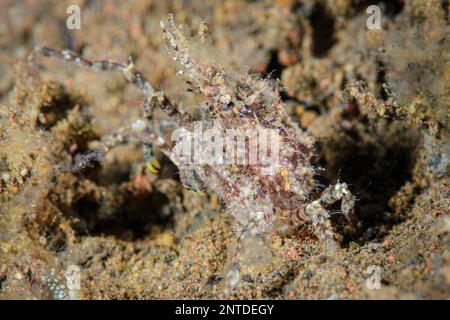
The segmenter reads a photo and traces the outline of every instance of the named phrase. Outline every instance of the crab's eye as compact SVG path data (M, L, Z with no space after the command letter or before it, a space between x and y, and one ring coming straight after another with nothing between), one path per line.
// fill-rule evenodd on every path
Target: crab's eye
M233 102L229 102L228 104L221 103L221 107L223 111L227 111L231 110L234 106L234 103Z
M240 109L240 113L244 115L247 115L251 114L251 111L248 106L245 105Z

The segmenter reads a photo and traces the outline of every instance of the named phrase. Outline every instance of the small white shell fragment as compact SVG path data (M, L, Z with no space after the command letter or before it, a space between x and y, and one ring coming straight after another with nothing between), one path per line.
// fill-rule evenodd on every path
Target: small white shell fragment
M240 274L239 270L233 268L227 273L227 277L230 287L230 288L234 289L237 285L238 283L240 278Z
M27 170L29 169L25 168L20 171L20 175L23 177L27 176L29 171Z
M12 176L8 173L5 172L1 174L1 179L5 182L9 181L11 177Z
M145 129L146 125L144 120L140 119L139 119L135 121L134 121L131 126L133 130L138 131L143 131Z

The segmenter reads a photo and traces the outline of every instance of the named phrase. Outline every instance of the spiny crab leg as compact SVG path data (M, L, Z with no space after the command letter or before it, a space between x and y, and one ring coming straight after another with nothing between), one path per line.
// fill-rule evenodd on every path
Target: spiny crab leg
M141 105L143 116L146 121L144 125L150 134L150 138L151 142L144 143L143 148L145 160L149 164L154 163L149 167L160 166L153 154L152 147L156 141L160 145L164 143L161 138L153 130L153 113L156 107L161 108L167 116L174 120L178 127L190 122L190 116L179 112L178 108L165 96L163 92L157 92L152 85L135 67L130 57L128 64L105 60L97 60L91 61L69 50L58 51L47 47L36 47L33 52L49 57L62 59L80 66L88 68L94 71L117 71L122 73L128 82L129 82L139 89L144 95ZM92 153L86 155L80 160L79 167L81 168L86 166L93 162L101 160L107 152L119 143L123 142L123 135L120 131L124 131L129 128L123 127L117 132L109 137ZM168 154L168 150L161 150Z
M119 62L106 60L89 60L69 50L64 50L60 51L46 47L35 47L34 52L47 57L52 57L62 59L75 64L79 66L86 67L94 71L117 71L122 73L126 79L143 93L148 103L151 101L156 104L170 117L180 126L189 120L189 115L180 113L176 105L170 102L170 100L160 91L156 91L152 85L135 67L131 58L129 58L129 64L124 64ZM144 117L151 120L151 111L153 110L143 108Z

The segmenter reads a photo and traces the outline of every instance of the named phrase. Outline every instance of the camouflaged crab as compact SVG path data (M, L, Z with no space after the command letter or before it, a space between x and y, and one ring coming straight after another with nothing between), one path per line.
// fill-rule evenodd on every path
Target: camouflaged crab
M228 212L240 223L239 238L243 238L247 235L256 236L279 230L278 226L295 227L303 223L310 224L318 238L328 247L335 245L338 236L331 224L329 207L340 203L342 213L351 224L355 222L354 207L355 199L344 182L319 190L318 184L315 180L316 169L311 163L311 159L314 154L313 148L314 138L299 128L287 114L276 85L267 80L246 72L238 73L227 72L216 66L204 65L192 55L189 39L185 35L181 26L177 26L170 14L168 22L160 22L169 51L184 70L179 72L186 76L193 90L203 95L205 101L200 107L202 114L201 121L208 127L220 131L240 129L245 130L271 129L277 131L280 137L277 163L268 166L257 163L182 163L174 150L179 150L182 146L177 142L169 141L155 128L152 116L155 108L160 108L178 127L189 131L193 129L195 119L169 100L163 92L157 92L154 88L134 66L131 60L126 64L110 61L90 61L68 50L58 51L48 48L37 48L35 51L46 56L60 58L96 71L121 71L127 80L141 90L144 95L142 105L143 119L126 128L122 128L120 132L106 139L96 151L96 156L86 157L84 161L100 158L114 146L123 141L124 133L139 135L143 139L144 157L147 162L147 168L152 171L159 169L159 164L153 156L152 146L156 145L179 166L182 183L195 191L202 191L205 187L218 195L226 205Z

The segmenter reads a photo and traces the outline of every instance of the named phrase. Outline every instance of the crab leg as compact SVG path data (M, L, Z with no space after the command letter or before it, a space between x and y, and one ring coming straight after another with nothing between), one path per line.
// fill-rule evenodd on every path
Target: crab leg
M174 119L180 127L190 116L180 113L175 105L165 96L163 92L157 92L152 85L135 67L130 57L128 64L124 64L119 62L106 60L97 60L91 61L69 50L64 50L60 51L46 47L36 47L33 51L47 57L52 57L62 59L75 64L79 66L86 67L94 71L117 71L122 73L127 80L141 91L147 99L149 101L153 101L158 104L161 109L170 117ZM144 117L149 117L148 110L143 108Z
M152 85L135 67L130 57L129 63L125 64L113 61L105 60L97 60L91 61L71 51L67 50L58 51L47 47L36 47L33 51L47 57L52 57L62 59L80 66L88 68L94 71L114 71L121 72L127 80L141 91L144 95L141 105L141 110L146 121L147 129L153 133L153 126L152 122L154 109L158 107L164 111L168 117L172 118L180 127L189 121L189 115L180 113L176 106L165 96L163 92L157 92ZM79 165L83 167L94 161L100 161L111 148L121 142L123 136L118 132L107 139L98 150L85 156ZM154 168L159 166L159 164L151 151L153 142L148 142L143 144L143 150L146 160L148 168ZM125 130L124 127L119 130Z

